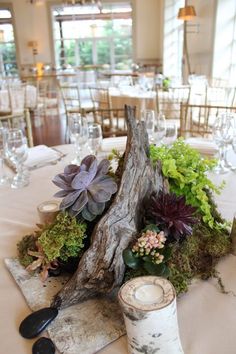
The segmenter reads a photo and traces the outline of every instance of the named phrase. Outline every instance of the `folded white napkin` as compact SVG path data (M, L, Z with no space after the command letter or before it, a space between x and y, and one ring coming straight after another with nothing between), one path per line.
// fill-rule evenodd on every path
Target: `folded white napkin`
M213 156L217 153L218 149L216 144L213 140L209 140L202 138L195 137L197 138L195 138L194 137L186 139L186 143L187 143L193 148L200 152L203 155L209 156Z
M119 151L125 151L126 145L127 136L123 136L121 137L107 138L103 139L102 144L101 150L104 152L111 152L112 149L115 149Z
M49 163L51 163L56 161L62 157L61 153L58 151L48 147L44 145L39 145L28 149L28 156L24 164L26 166L30 169L41 167Z

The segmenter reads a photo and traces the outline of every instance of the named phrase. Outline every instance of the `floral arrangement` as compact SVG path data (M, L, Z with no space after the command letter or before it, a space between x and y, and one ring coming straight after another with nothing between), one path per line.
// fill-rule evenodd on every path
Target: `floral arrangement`
M157 191L146 198L142 206L143 210L142 225L139 233L123 254L123 259L126 266L124 281L134 276L151 274L167 277L174 285L178 294L187 290L191 280L195 277L206 279L214 275L223 289L222 283L215 269L218 259L231 251L231 241L226 223L219 214L212 198L212 193L219 193L222 187L215 186L206 175L216 164L215 160L203 159L198 152L179 139L171 146L164 146L157 147L153 145L150 148L150 158L153 164L161 162L163 176L165 177L168 187L165 191ZM109 159L115 159L119 166L115 172L111 170L109 160L104 159L99 164L95 156L89 155L83 159L80 166L72 165L66 166L63 172L54 177L53 183L61 189L54 195L62 199L60 206L61 211L53 224L42 226L36 233L24 237L18 244L18 251L20 262L30 271L39 270L43 279L61 269L61 263L72 263L73 259L76 265L85 250L89 247L91 234L97 221L103 216L111 202L122 174L123 156L114 150Z
M126 279L139 275L144 275L148 274L166 276L176 288L177 294L187 291L189 284L194 277L205 279L215 275L223 291L223 285L215 267L219 258L229 253L231 249L231 241L226 223L219 214L212 198L212 192L219 193L222 186L218 187L213 184L207 176L207 172L214 168L216 161L202 158L199 153L188 145L181 138L171 146L163 145L159 147L151 145L150 150L150 158L154 164L161 160L162 172L168 183L169 193L161 191L157 194L152 194L145 204L143 225L147 231L154 226L156 235L164 234L161 250L158 243L154 242L151 253L158 255L158 265L151 254L146 254L146 248L150 248L149 233L141 232L141 243L131 245L123 254L124 261L127 266ZM140 240L140 234L137 239Z

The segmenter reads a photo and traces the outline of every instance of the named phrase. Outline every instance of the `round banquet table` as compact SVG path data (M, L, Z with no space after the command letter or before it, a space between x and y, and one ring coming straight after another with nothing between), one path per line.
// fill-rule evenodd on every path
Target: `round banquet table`
M39 221L36 209L37 205L46 200L50 200L58 189L50 180L57 174L62 171L65 165L71 161L72 148L69 144L57 148L68 154L55 165L49 165L32 171L30 183L27 187L17 190L13 190L8 187L0 188L0 255L1 259L0 276L0 307L1 311L0 352L12 354L30 354L32 350L32 345L35 340L25 340L18 334L18 327L20 322L30 311L21 293L4 264L4 258L16 256L16 244L23 236L35 229L35 224ZM207 281L194 281L188 293L178 297L178 317L181 339L185 354L236 354L236 338L235 334L236 322L236 295L230 294L226 295L220 292L215 280L211 279ZM221 195L216 198L217 204L224 217L231 221L236 210L236 173L231 172L222 176L211 174L211 178L214 182L218 183L225 179L226 185ZM230 255L220 261L218 268L221 272L225 287L236 294L236 256ZM101 354L127 354L125 335L99 352Z

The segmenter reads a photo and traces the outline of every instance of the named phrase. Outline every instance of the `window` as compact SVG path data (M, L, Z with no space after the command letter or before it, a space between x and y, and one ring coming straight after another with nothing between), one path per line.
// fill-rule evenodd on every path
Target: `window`
M126 69L130 68L132 61L132 11L131 6L128 2L116 4L104 4L101 13L96 5L84 6L77 6L53 7L54 36L56 65L62 67L68 64L72 66L108 64L111 69Z
M13 27L12 20L12 16L10 10L6 9L0 9L0 74L5 75L13 75L17 73L16 50L15 44Z
M182 78L182 68L183 46L183 25L182 21L178 20L177 16L179 8L184 6L184 0L165 0L164 19L164 34L163 57L163 71L164 75L174 78Z
M217 8L215 38L214 50L213 65L213 72L212 76L215 78L219 78L227 80L235 87L236 65L236 4L235 0L219 0Z

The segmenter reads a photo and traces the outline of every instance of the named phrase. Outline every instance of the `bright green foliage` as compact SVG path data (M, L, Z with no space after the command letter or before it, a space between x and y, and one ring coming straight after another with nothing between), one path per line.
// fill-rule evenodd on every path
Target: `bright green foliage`
M38 239L38 242L41 246L46 257L47 257L48 261L52 261L59 258L63 261L67 261L69 257L77 257L80 253L84 246L83 241L85 237L86 225L85 223L78 223L75 217L71 217L66 213L60 213L57 217L55 222L44 229Z
M152 145L150 148L150 156L153 163L156 163L159 159L162 164L162 171L164 175L168 180L170 187L170 191L175 193L178 196L185 196L187 204L197 207L202 216L203 222L208 224L210 228L219 228L220 225L214 220L211 208L211 203L209 202L208 191L212 191L216 193L220 192L221 187L216 187L207 176L207 172L213 169L216 164L216 161L202 158L198 152L183 141L183 139L179 139L171 146L163 145L159 147Z

